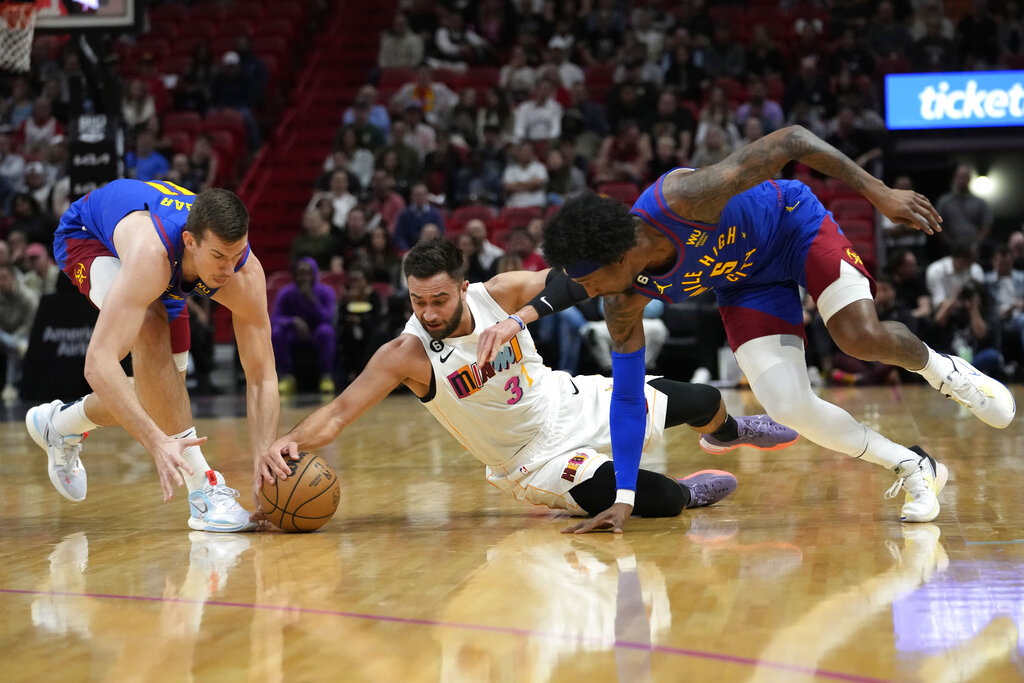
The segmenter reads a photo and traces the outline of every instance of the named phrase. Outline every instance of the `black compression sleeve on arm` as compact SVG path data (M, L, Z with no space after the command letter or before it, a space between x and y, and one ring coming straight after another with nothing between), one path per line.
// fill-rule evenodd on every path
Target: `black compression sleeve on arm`
M537 312L539 318L568 308L575 304L586 300L590 298L584 287L567 276L562 270L552 268L547 275L545 289L539 294L528 302Z

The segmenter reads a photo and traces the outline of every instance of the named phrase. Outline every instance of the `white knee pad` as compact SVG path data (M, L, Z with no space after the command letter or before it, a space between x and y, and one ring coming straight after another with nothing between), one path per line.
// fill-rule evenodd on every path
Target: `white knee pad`
M88 276L91 281L89 292L89 298L98 309L102 309L102 304L122 266L120 259L112 256L99 256L93 260Z
M176 369L180 372L186 372L188 365L189 351L182 351L184 352L174 353L172 356Z
M839 277L825 288L817 299L816 304L823 321L827 324L831 317L841 309L858 300L873 300L869 280L861 272L845 261L840 263L840 272Z

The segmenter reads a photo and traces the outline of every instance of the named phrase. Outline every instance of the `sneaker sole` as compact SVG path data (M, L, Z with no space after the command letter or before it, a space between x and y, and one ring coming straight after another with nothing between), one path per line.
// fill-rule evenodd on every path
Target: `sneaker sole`
M911 519L901 516L901 521L908 523L925 523L933 521L938 515L941 507L937 500L938 496L944 488L948 480L948 469L943 463L936 463L936 485L935 489L936 503L932 511L927 516L917 519Z
M197 531L226 533L239 532L249 532L253 531L258 527L255 522L248 521L242 525L224 526L212 524L190 516L188 522L188 526Z
M77 498L71 495L63 486L60 479L55 470L55 463L50 453L48 445L42 435L42 433L34 420L41 406L35 406L26 413L25 422L27 431L32 439L47 455L48 467L47 467L49 479L54 487L63 497L72 502L82 502L86 497ZM48 406L52 404L45 404Z
M707 452L714 454L722 454L739 448L746 447L752 448L763 451L771 451L780 450L789 447L797 441L799 437L797 439L767 447L763 447L748 443L737 444L732 446L724 447L715 446L707 443L703 438L699 439L699 444L701 448Z

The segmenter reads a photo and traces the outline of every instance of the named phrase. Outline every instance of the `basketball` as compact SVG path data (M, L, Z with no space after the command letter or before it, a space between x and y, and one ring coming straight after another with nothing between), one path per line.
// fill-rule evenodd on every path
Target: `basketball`
M324 459L313 453L301 452L299 461L284 457L291 471L285 480L278 480L274 486L264 482L260 490L261 507L271 523L286 532L311 532L323 526L334 514L340 501L340 485L336 472Z

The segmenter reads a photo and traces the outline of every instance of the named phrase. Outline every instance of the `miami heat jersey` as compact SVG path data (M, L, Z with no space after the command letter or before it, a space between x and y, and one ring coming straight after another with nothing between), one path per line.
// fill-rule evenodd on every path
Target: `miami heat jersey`
M704 223L679 216L669 206L662 191L666 173L643 192L630 211L670 238L678 251L677 262L665 273L642 272L634 280L633 287L642 294L668 302L677 302L713 289L717 291L741 285L776 283L799 278L807 251L827 212L807 186L797 181L767 181L731 198L724 208L717 224Z
M69 242L76 240L95 240L101 242L112 255L117 256L113 233L119 221L133 211L149 211L156 231L167 252L172 274L163 298L169 315L173 318L184 306L184 297L189 295L212 296L217 290L200 281L185 284L181 270L184 247L182 233L196 195L188 190L167 181L146 182L129 179L116 180L89 193L72 204L62 217L55 235L54 248L55 259L61 270L65 268ZM248 246L235 268L236 272L244 266L249 253Z
M477 343L480 332L507 318L508 314L490 297L483 283L474 283L468 288L464 315L472 314L474 329L472 333L462 337L434 340L414 315L405 326L404 332L420 338L432 366L435 386L433 396L423 404L445 428L468 450L488 466L499 467L509 461L534 439L547 436L544 425L558 417L563 383L547 376L554 371L545 366L528 330L521 331L500 349L495 361L481 366L477 363Z

